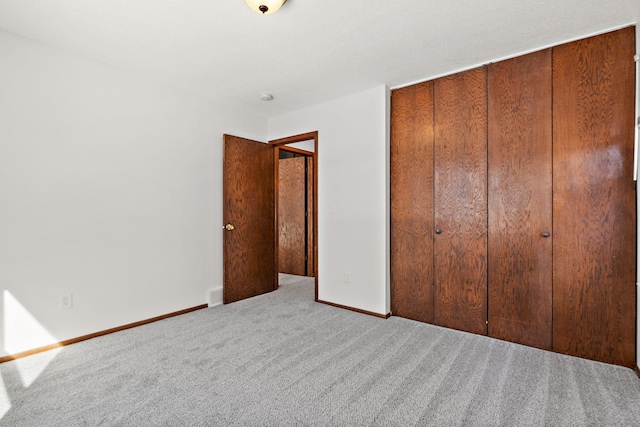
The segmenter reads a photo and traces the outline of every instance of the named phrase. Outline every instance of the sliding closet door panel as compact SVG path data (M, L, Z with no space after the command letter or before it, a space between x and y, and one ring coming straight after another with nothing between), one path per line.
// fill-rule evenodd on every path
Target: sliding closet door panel
M392 104L391 129L391 308L394 315L425 322L433 323L433 82L427 82L393 91L391 100Z
M306 191L307 225L307 276L311 277L315 277L314 264L315 257L314 252L315 243L314 242L314 206L314 164L312 155L305 157L307 165L307 187Z
M290 158L279 159L278 204L279 272L284 273L303 276L306 274L306 220L305 216L306 200L306 173L305 168L306 162L305 157L294 157Z
M443 326L486 335L487 307L487 122L486 69L480 68L435 80L435 231L434 248L435 256L434 311L436 324Z
M634 28L629 28L553 48L554 121L553 164L554 182L554 256L553 347L555 351L610 363L633 366L635 361L636 241L634 183L632 179L635 80L633 55L635 51Z
M488 65L488 116L489 120L488 169L489 228L488 247L489 257L488 272L488 332L492 337L550 350L552 345L552 100L551 49Z

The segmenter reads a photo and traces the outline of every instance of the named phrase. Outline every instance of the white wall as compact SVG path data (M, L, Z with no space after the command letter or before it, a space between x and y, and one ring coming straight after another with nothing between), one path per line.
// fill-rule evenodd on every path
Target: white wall
M0 354L5 355L206 303L206 289L222 285L222 134L227 133L265 141L267 133L267 119L218 107L214 103L0 31L0 287L2 294L0 325ZM73 309L59 310L59 295L73 292Z
M318 130L319 134L318 153L319 178L318 191L319 300L326 301L380 314L387 314L390 309L388 294L388 206L389 202L388 183L388 120L389 90L382 85L366 91L269 119L269 139L271 140ZM344 274L347 270L350 274L350 283L344 283Z
M296 143L287 144L286 146L289 147L297 148L303 150L311 152L315 152L315 141L313 140L307 140L309 141L304 141Z

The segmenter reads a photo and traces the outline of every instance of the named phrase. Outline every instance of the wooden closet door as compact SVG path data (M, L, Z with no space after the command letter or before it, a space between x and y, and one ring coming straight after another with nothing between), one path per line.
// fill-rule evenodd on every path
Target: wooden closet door
M306 275L310 277L315 277L315 270L314 266L315 258L314 249L315 245L314 240L314 214L315 216L314 207L314 164L312 156L306 156L307 174L306 202L307 216L306 214L307 222L307 270Z
M486 334L487 308L487 119L486 68L480 68L435 80L435 242L434 246L435 281L434 285L435 297L434 312L436 324L473 333Z
M493 337L549 350L552 346L552 91L551 49L488 65L488 120L489 124L488 167L489 234L488 239L489 262L488 267L488 334Z
M392 91L391 142L391 309L394 315L429 323L433 323L433 82L428 82Z
M306 213L306 162L305 157L279 158L278 205L278 239L279 255L278 260L280 273L284 273L302 276L306 275L306 237L307 229L305 211Z
M553 161L554 187L554 257L553 350L563 353L631 367L635 363L636 240L634 183L632 179L633 159L634 99L635 88L633 55L635 51L634 28L629 28L556 47L553 51L554 119Z

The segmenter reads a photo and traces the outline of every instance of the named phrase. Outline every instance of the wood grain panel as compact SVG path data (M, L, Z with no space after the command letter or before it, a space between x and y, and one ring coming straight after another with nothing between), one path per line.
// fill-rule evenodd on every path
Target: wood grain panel
M489 221L488 250L488 334L493 337L549 350L552 346L552 89L551 49L488 65L488 209ZM544 237L542 233L549 233L550 237Z
M270 145L225 134L224 139L223 181L223 214L224 224L233 224L235 228L231 231L223 231L224 282L223 289L223 302L228 303L274 290L277 283L277 275L275 262L275 186L273 149Z
M433 323L433 82L428 82L392 91L391 103L391 152L390 156L391 180L391 308L394 315L425 322Z
M315 277L314 264L314 221L313 219L315 214L314 205L314 167L313 156L306 156L307 168L307 187L306 196L307 200L306 204L307 208L307 268L306 275L310 277Z
M307 245L306 236L306 220L305 216L306 198L306 172L305 167L306 161L304 156L300 157L293 157L279 160L278 222L279 272L303 276L306 275L306 249Z
M634 28L629 28L553 48L554 122L553 142L554 206L554 255L553 350L564 353L630 367L634 366L635 350L636 253L635 202L634 183L632 179L633 156L634 100L635 89L633 56L635 51Z
M486 334L487 308L487 117L486 68L479 68L435 80L435 227L442 232L436 235L434 247L435 259L435 324L479 334Z

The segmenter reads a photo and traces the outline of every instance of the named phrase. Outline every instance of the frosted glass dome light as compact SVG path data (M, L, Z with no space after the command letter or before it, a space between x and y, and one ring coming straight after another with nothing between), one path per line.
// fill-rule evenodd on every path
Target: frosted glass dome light
M263 14L270 14L276 12L287 0L245 0L246 4L253 10L258 13Z

